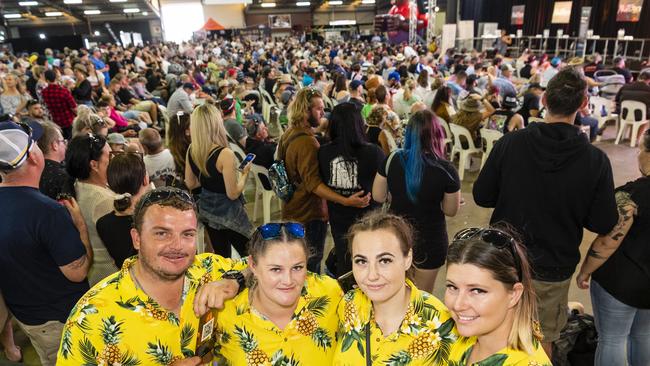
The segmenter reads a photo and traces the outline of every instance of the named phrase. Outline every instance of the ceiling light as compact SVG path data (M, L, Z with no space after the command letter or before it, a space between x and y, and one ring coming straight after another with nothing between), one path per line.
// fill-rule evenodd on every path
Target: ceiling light
M63 0L64 4L81 4L82 2L82 0Z
M138 8L127 8L123 9L123 12L126 13L136 13L140 12L140 9Z
M36 1L22 1L18 3L20 4L18 5L23 6L34 6L38 5L38 2Z
M94 32L95 37L96 36L100 36L101 35L100 31L96 30Z
M118 3L127 2L127 0L108 0L113 3Z
M97 15L101 14L101 11L99 10L85 10L84 13L86 15Z
M356 25L356 20L338 20L334 21L330 21L329 24L331 26L337 26L352 25Z
M299 1L301 2L296 2L296 5L299 6L309 6L311 5L309 1Z
M362 0L362 4L374 4L377 2L374 0Z
M338 5L342 5L344 3L340 0L332 0L334 1L329 1L328 4L332 6Z
M43 33L40 33L39 36L40 39L45 39L46 37L47 36Z
M63 14L62 12L56 11L54 12L45 12L45 15L49 17L55 17L62 16Z
M144 16L148 16L149 12L148 14L148 11L143 11L142 14Z
M23 16L20 14L4 14L4 18L9 19L15 19L20 18Z
M271 8L276 7L276 3L272 2L273 3L261 3L261 7L266 8Z

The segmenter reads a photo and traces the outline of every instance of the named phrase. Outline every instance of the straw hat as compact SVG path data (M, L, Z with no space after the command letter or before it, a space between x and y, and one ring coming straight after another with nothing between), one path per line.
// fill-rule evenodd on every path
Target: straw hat
M459 108L464 111L472 113L472 112L476 112L480 111L481 106L479 101L477 99L470 97L468 97L461 101Z

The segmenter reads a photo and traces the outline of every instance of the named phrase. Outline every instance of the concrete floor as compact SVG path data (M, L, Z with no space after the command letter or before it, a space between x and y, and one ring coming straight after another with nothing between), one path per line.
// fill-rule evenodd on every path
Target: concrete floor
M595 145L602 149L609 156L613 169L615 186L619 186L640 176L636 159L637 149L629 147L629 142L625 141L626 145L613 145L615 128L610 128L604 132L603 142L596 142ZM465 203L456 217L447 219L448 232L452 235L463 228L477 226L484 226L488 224L492 209L481 208L474 203L471 192L473 184L479 172L473 172L466 172L461 191ZM23 348L24 365L40 365L37 355L22 332L17 331L15 336L17 344ZM572 282L569 294L570 301L576 301L582 303L588 313L592 313L592 308L588 290L581 290ZM433 295L443 299L444 291L445 271L443 267L438 275ZM581 250L584 255L595 237L595 234L585 230ZM249 217L253 218L253 199L251 190L255 188L251 185L247 189L248 204L246 208L249 213ZM332 237L328 233L325 254L333 247ZM272 220L280 220L277 207L273 204ZM3 352L0 356L0 365L14 365L16 364L5 361ZM255 225L261 224L261 218L257 218Z

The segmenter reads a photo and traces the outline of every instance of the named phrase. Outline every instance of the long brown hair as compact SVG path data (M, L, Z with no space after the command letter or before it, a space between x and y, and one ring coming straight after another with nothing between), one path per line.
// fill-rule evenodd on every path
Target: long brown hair
M514 309L512 328L508 337L508 347L532 354L535 349L535 343L540 341L543 337L537 325L537 303L532 281L531 270L525 248L515 239L514 232L510 228L499 226L494 229L512 237L512 250L505 248L500 248L491 243L484 241L478 236L463 240L455 240L449 247L447 257L447 265L456 264L470 264L489 271L494 279L503 283L510 291L517 282L523 284L523 293Z

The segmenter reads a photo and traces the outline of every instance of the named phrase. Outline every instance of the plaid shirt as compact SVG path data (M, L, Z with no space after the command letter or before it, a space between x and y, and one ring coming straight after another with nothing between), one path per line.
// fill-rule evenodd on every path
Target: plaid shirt
M71 126L76 115L76 111L77 105L72 95L69 90L57 84L49 84L42 92L42 98L46 105L54 122L62 128L70 127Z

